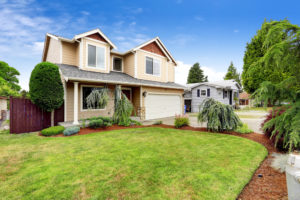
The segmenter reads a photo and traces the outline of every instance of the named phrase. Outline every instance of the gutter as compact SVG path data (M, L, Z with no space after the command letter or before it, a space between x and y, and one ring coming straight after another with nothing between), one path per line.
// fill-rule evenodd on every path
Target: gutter
M178 88L180 87L164 86L160 86L151 84L135 83L126 82L118 81L114 81L106 80L108 81L103 80L91 79L82 78L68 77L64 76L66 82L71 81L82 81L96 83L104 83L119 84L123 84L137 86L145 86L152 87L165 88L176 89L180 89L184 90L185 88L186 87Z

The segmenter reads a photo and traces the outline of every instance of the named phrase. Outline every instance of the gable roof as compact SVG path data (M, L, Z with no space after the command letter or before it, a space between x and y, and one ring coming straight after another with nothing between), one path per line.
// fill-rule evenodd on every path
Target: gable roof
M196 83L190 84L186 84L186 86L190 92L193 88L200 86L201 85L205 85L217 88L224 89L233 89L240 90L241 88L241 86L234 80L223 80L221 81L208 82Z
M100 29L95 29L81 34L75 35L74 39L76 40L81 38L84 37L97 33L101 36L115 49L117 49L117 47L108 39L106 35L102 32L101 31Z
M176 61L175 60L165 46L162 42L159 37L156 37L139 45L132 49L131 51L135 51L144 47L153 42L154 42L160 47L163 52L167 57L170 61L171 60L177 65Z

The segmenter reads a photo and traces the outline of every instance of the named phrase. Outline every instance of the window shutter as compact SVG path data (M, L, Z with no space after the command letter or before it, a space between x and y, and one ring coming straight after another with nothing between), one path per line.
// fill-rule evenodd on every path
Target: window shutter
M223 88L223 100L225 97L225 92Z
M160 74L160 61L159 60L155 60L154 58L153 63L153 75L159 76Z
M200 89L198 89L197 92L197 97L200 97Z
M210 97L210 89L207 89L207 97Z

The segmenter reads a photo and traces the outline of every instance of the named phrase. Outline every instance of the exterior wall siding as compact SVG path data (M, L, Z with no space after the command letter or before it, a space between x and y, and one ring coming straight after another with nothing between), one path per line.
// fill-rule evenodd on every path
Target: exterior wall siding
M207 98L212 98L224 104L230 105L229 104L229 91L231 90L226 90L228 91L228 94L226 98L223 98L223 89L218 89L214 87L202 85L194 88L193 87L192 94L192 103L191 108L192 106L192 112L199 112L199 107L203 101ZM201 90L206 90L207 92L207 89L210 89L210 97L205 96L201 96ZM239 92L236 90L232 90L233 91L232 100L232 105L234 105L234 92ZM197 96L197 90L200 89L200 97Z
M5 99L0 99L0 119L1 117L1 110L5 110L6 112L7 108L7 100Z
M84 38L82 38L82 60L83 58L82 62L83 66L82 67L83 70L99 72L105 73L109 73L110 71L110 59L111 61L110 52L110 47L108 43L102 43L95 41ZM97 46L101 46L105 48L106 54L106 58L105 69L100 69L89 67L87 65L87 44L89 44Z
M70 65L79 66L79 46L77 42L74 43L62 42L62 64L66 64Z
M148 53L144 51L137 50L136 52L137 60L137 67L138 65L137 72L137 78L147 80L162 82L167 82L167 58L165 57L161 57L161 56L150 53ZM160 60L161 62L160 69L161 67L160 76L157 76L146 74L146 56L147 56Z
M131 53L127 55L123 58L123 65L124 63L123 67L124 73L125 73L133 77L135 76L135 54Z
M48 45L48 50L46 58L46 61L54 63L60 63L60 41L52 38L50 38L49 47Z

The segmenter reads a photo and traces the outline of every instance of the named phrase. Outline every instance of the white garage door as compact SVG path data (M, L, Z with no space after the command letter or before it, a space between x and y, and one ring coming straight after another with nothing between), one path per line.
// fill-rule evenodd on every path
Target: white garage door
M180 95L176 95L158 94L148 94L145 99L145 116L147 120L152 119L168 117L173 116L176 114L181 114L181 107L182 109L181 99Z

